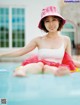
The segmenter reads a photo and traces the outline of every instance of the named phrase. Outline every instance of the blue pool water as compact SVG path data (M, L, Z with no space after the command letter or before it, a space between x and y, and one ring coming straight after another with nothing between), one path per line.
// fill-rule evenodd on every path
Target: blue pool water
M6 104L4 105L80 105L80 73L73 73L69 76L60 77L56 77L50 74L36 74L34 75L28 74L27 77L19 78L21 77L14 77L12 76L13 70L20 64L18 63L0 63L0 105L2 105L1 100L2 98L6 99Z

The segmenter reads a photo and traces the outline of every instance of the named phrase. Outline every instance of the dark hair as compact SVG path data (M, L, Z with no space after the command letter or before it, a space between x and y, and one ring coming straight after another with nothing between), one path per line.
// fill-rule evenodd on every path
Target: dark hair
M60 31L62 28L64 24L63 19L57 16L53 16L58 19L59 23L59 27L58 27L57 31ZM44 19L47 17L44 17L41 21L41 29L46 32L48 32L48 31L45 26L44 23Z

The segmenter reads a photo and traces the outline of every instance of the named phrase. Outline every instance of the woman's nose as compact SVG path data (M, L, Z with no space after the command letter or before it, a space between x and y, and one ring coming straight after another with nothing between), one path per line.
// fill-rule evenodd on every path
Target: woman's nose
M53 21L50 21L50 25L52 26L53 25Z

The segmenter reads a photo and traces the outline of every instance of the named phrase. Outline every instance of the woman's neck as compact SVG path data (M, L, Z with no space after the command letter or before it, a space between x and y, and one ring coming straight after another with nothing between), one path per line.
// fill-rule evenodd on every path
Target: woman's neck
M55 38L60 35L59 32L51 33L49 32L47 35L48 38Z

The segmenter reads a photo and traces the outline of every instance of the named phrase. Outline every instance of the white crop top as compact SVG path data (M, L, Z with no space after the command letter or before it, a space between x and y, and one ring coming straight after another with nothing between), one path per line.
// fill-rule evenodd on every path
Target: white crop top
M45 59L45 60L54 62L62 64L61 63L64 55L65 49L64 48L64 44L59 48L55 49L51 49L43 48L38 50L38 55L39 59Z

